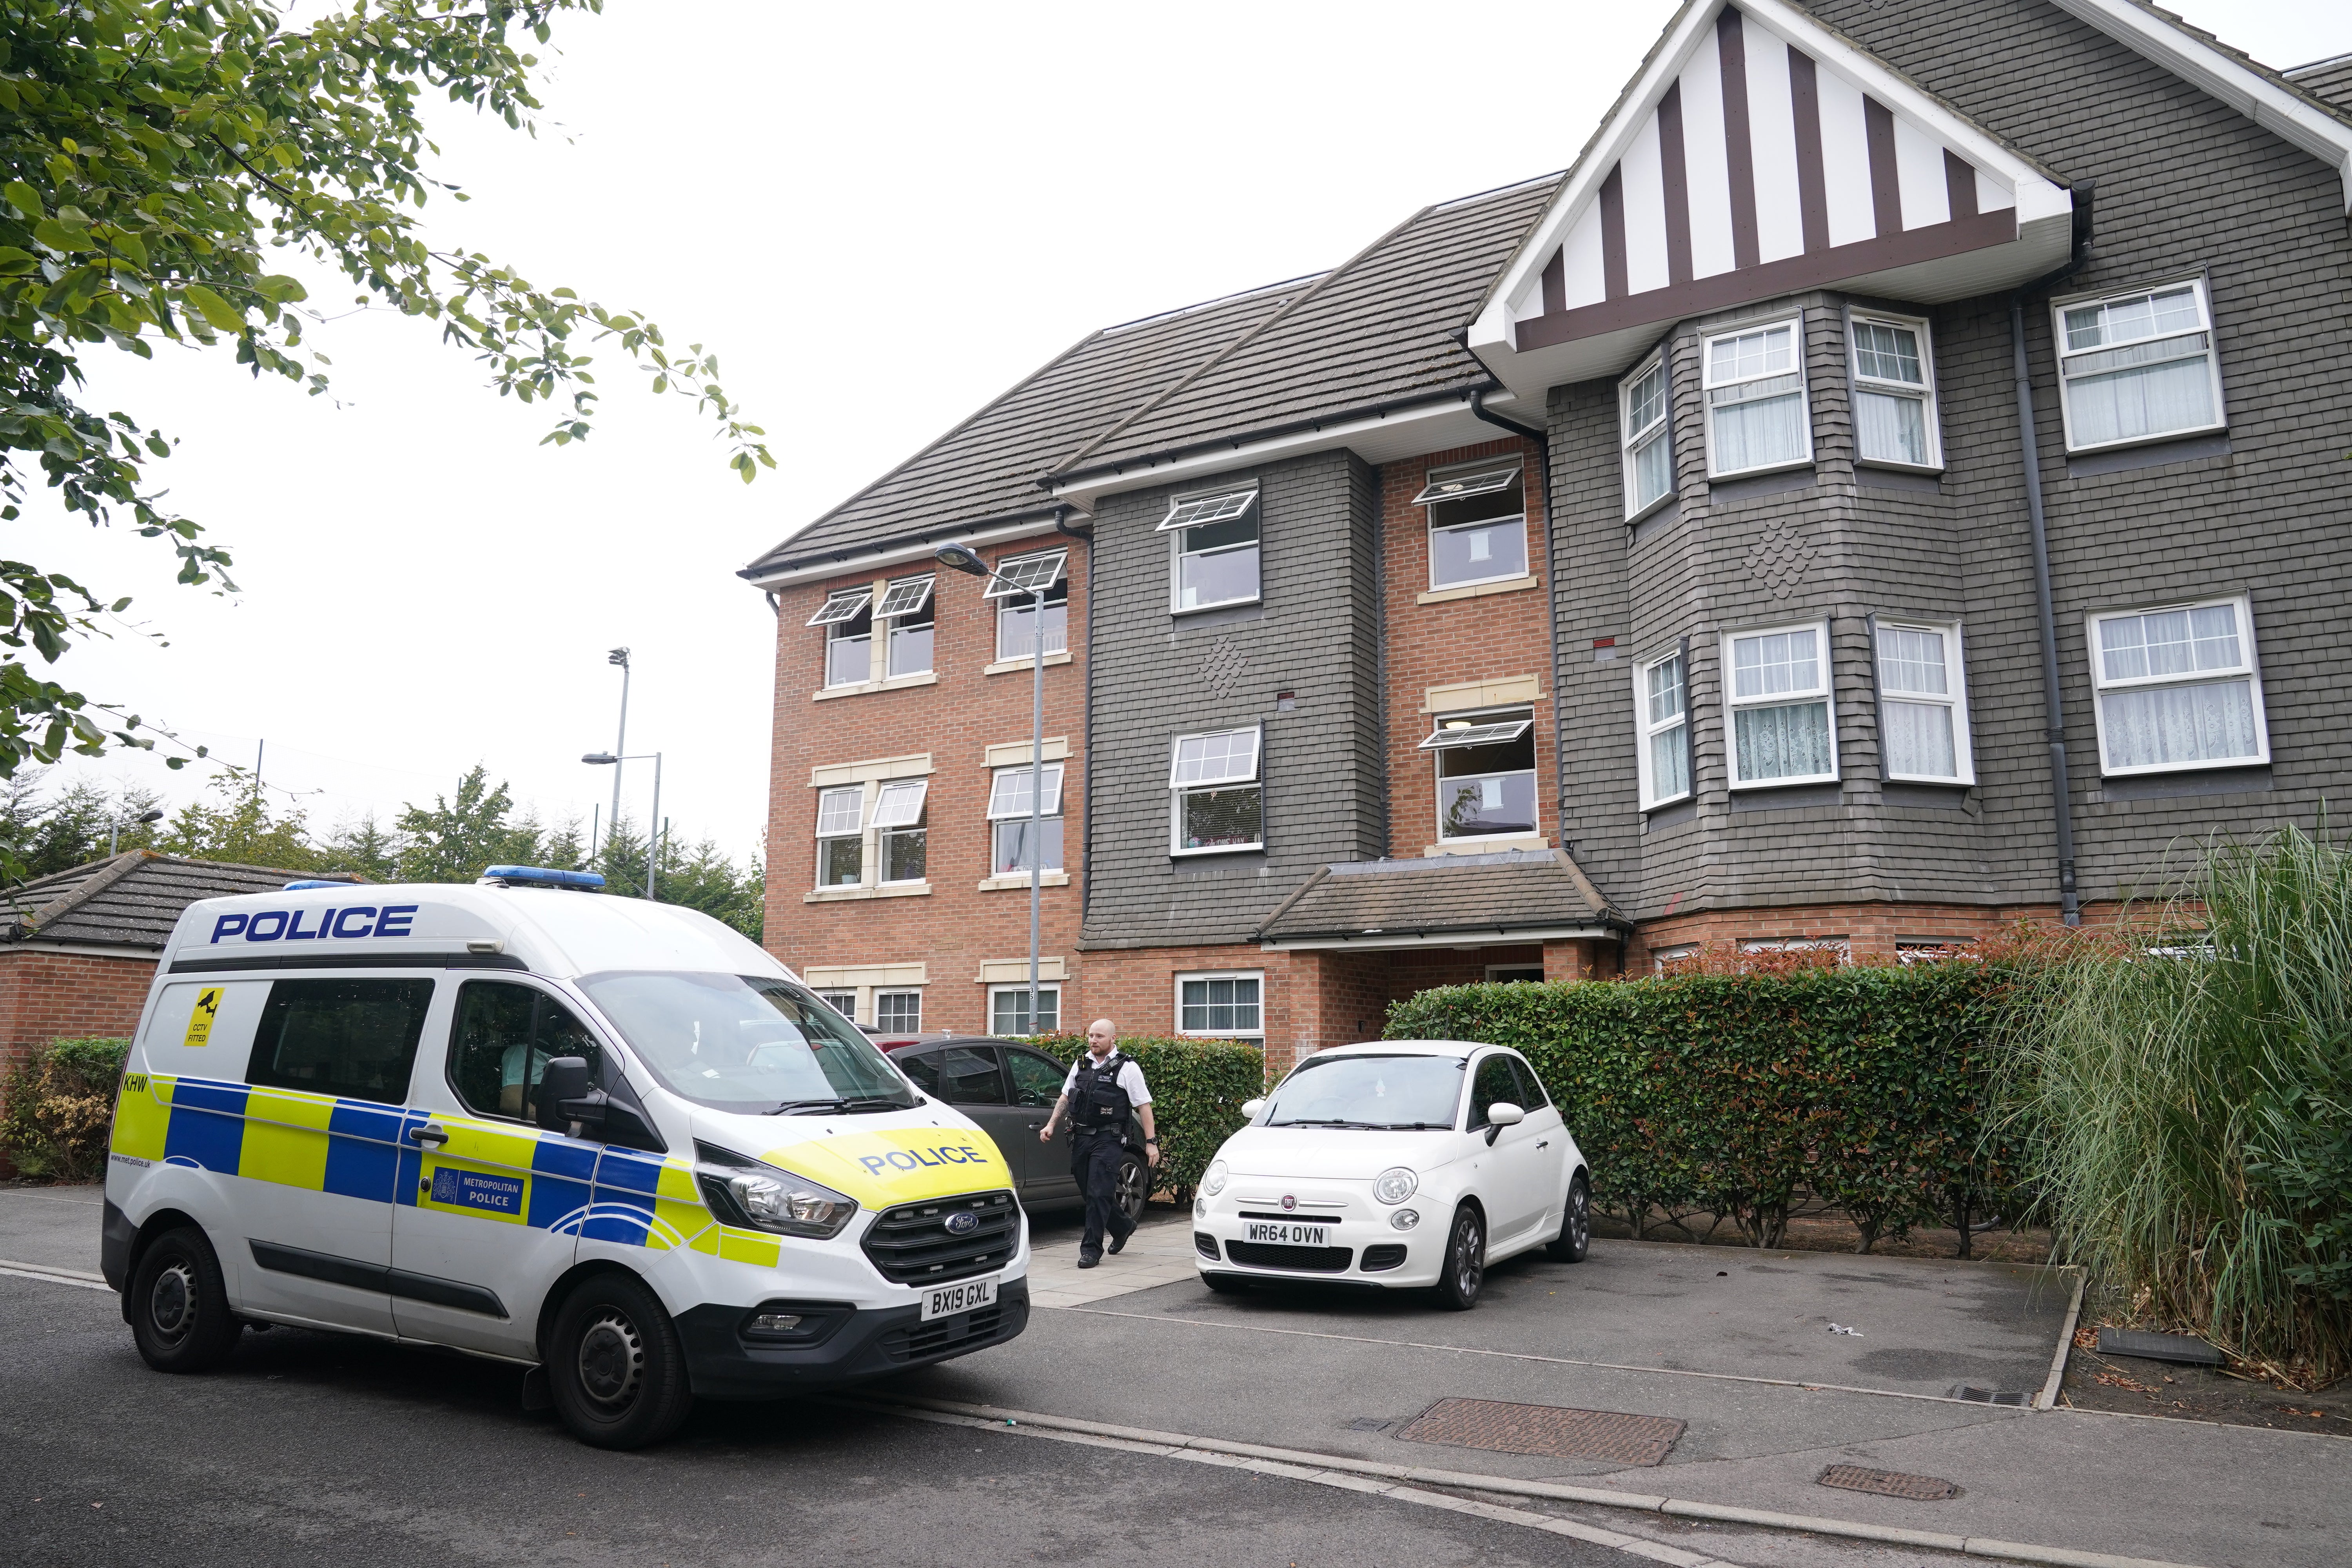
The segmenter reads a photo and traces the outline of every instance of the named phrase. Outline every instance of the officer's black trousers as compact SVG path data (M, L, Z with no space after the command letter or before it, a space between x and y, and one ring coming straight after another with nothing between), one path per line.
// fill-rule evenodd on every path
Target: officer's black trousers
M1072 1173L1086 1201L1086 1221L1080 1251L1101 1251L1107 1230L1112 1237L1124 1237L1133 1226L1116 1205L1117 1178L1124 1150L1123 1142L1116 1133L1076 1133L1072 1140Z

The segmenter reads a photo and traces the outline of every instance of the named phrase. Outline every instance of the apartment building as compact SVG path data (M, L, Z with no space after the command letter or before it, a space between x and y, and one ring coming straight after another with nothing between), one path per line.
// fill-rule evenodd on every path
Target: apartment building
M2016 918L2097 919L2159 887L2183 843L2314 818L2352 774L2342 677L2352 404L2333 370L2351 332L2352 60L2276 72L2134 0L1692 0L1565 174L1423 208L1328 273L1093 334L887 478L745 570L780 606L770 944L875 1023L1012 1028L1003 990L1027 938L1023 846L1003 842L1007 769L1027 760L1028 663L978 582L928 564L953 539L995 560L1058 558L1066 648L1046 657L1047 755L1061 767L1045 929L1056 1016L1113 1013L1128 1028L1263 1038L1275 1060L1377 1031L1387 1002L1434 984L1643 973L1702 942L1825 946L1864 958L1974 941ZM929 615L921 668L893 652L911 615Z

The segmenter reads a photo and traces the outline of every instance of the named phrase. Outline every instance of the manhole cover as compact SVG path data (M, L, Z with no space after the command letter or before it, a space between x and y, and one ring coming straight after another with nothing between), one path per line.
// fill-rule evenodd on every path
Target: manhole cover
M1559 1458L1612 1460L1633 1465L1660 1465L1686 1426L1681 1420L1619 1413L1457 1398L1438 1401L1396 1435L1404 1440Z
M1920 1475L1881 1470L1849 1465L1839 1465L1827 1468L1817 1480L1822 1486L1915 1500L1944 1500L1958 1497L1961 1489L1948 1480Z

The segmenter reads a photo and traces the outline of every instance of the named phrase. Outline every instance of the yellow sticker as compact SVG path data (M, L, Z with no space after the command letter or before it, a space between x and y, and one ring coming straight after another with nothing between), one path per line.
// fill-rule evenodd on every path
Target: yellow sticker
M184 1047L201 1047L206 1045L219 1009L225 987L215 986L202 988L195 1003L183 1042Z

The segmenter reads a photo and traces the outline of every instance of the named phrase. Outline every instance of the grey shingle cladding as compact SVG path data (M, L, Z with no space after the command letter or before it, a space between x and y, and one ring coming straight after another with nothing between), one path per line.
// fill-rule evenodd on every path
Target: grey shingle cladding
M278 890L289 880L316 874L163 856L152 851L133 850L110 859L94 861L21 885L0 894L0 942L35 942L161 949L186 906L199 900ZM342 874L330 874L316 879L345 879Z

